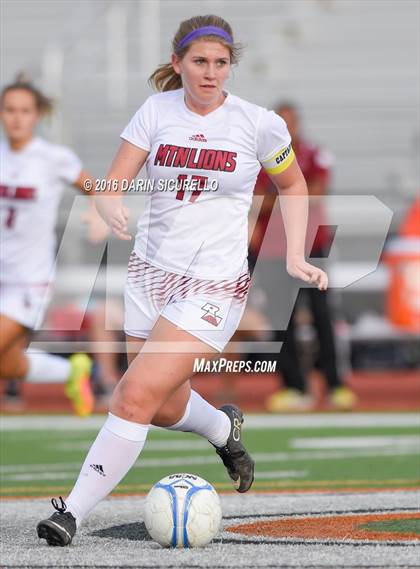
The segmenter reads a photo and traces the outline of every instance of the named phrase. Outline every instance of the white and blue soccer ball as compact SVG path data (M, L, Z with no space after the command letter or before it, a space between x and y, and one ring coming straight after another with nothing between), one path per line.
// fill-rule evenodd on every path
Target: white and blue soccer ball
M144 511L144 521L149 535L157 542L164 547L182 548L201 547L206 545L216 536L220 529L222 517L222 513L219 496L211 484L205 480L195 475L183 473L169 475L155 484L147 495Z

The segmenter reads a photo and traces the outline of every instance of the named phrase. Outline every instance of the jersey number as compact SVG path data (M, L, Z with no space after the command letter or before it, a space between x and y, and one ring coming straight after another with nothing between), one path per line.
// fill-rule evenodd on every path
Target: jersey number
M190 185L193 185L197 187L197 189L193 190L188 201L194 203L207 183L208 177L196 175L192 175L190 178ZM189 176L184 174L182 174L177 177L179 189L176 194L176 199L183 201L186 189L184 189L185 183Z
M8 208L4 208L7 212L5 218L5 224L4 222L5 227L9 228L10 229L14 227L16 218L16 208L12 207L6 207Z

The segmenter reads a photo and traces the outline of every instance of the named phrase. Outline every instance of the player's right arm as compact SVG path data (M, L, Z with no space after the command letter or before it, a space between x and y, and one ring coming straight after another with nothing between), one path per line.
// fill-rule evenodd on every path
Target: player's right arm
M126 240L132 239L128 232L128 222L129 212L128 208L123 205L123 197L121 189L122 180L127 180L130 182L134 179L143 166L148 156L149 152L124 140L121 144L108 172L106 178L112 184L118 184L118 188L116 191L106 192L102 194L96 194L95 199L98 211L107 224L109 225L112 231L119 239Z

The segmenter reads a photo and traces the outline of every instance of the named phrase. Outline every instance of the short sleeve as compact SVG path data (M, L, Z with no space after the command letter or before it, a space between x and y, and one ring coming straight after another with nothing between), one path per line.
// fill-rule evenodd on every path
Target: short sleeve
M264 109L259 125L257 133L257 157L265 171L270 174L277 174L287 169L289 165L293 162L294 154L291 144L291 137L288 131L285 121L273 111L268 111Z
M76 154L69 148L62 146L58 146L56 149L56 160L57 174L59 178L64 180L72 185L77 181L82 169L82 163Z
M123 131L120 136L123 139L146 151L150 151L152 144L152 138L154 129L155 115L154 105L151 96L145 102L138 110Z

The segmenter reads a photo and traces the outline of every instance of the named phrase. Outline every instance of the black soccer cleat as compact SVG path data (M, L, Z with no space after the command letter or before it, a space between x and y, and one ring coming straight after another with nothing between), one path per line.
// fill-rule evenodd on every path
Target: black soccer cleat
M46 539L49 546L63 546L70 545L75 534L76 530L76 521L74 517L70 512L66 512L66 504L60 495L61 505L60 507L54 497L51 501L53 506L57 511L49 518L38 523L37 528L37 533L39 538Z
M220 408L229 418L231 422L231 430L226 445L222 447L215 447L216 452L221 458L226 468L231 479L234 481L236 490L242 493L249 490L254 480L254 461L246 450L241 440L241 435L242 425L244 420L242 411L236 405L228 404Z

